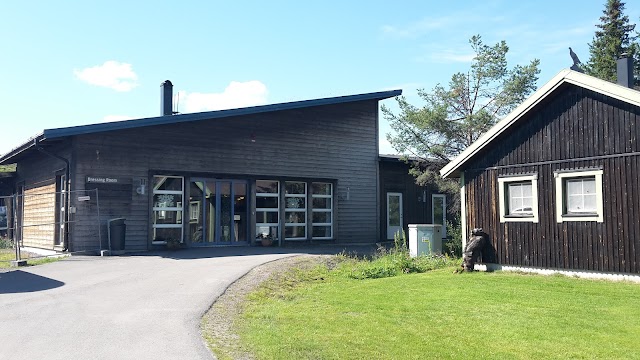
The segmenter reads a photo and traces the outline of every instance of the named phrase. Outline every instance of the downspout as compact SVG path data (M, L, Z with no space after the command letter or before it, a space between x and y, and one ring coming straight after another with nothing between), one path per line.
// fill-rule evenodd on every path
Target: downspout
M40 146L37 137L34 141L34 145L37 150L49 156L64 162L65 164L65 187L66 195L65 193L64 229L63 251L68 251L68 236L69 230L68 226L69 218L69 204L70 178L70 164L69 160L58 155L47 151Z

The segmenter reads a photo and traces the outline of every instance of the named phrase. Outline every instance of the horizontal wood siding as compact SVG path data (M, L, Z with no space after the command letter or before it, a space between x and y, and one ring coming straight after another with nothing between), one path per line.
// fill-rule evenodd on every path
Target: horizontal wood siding
M481 227L490 235L495 254L491 254L485 261L511 265L629 273L640 273L640 181L638 175L640 168L638 137L640 130L640 109L623 102L571 85L564 85L557 94L531 110L518 126L494 141L494 146L478 156L465 172L467 196L467 224L468 228ZM578 169L603 169L604 222L556 222L555 171ZM500 223L497 179L500 175L538 174L539 223Z
M56 185L56 173L63 172L65 168L65 163L48 155L35 151L31 155L18 159L16 171L15 184L24 184L26 190L23 197L24 205L21 224L25 225L22 231L22 241L25 246L49 249L54 249L56 213L55 199ZM71 159L71 146L67 144L58 144L46 148L47 151L68 159Z
M127 217L127 249L144 249L148 247L150 215L150 193L142 196L135 193L136 178L149 178L151 173L164 174L194 174L224 178L237 178L248 177L269 179L278 177L331 179L338 182L333 196L337 199L335 228L336 238L338 242L375 242L377 229L376 214L377 174L377 101L366 101L355 103L315 107L303 109L168 125L77 136L74 141L77 156L75 182L78 188L84 188L86 175L103 175L129 178L135 180L129 191L130 198L119 197L104 207L102 201L105 191L101 191L101 209L106 208L103 220L109 217ZM92 236L91 230L77 228L74 240L80 247L84 237ZM83 216L96 216L90 212L86 212Z

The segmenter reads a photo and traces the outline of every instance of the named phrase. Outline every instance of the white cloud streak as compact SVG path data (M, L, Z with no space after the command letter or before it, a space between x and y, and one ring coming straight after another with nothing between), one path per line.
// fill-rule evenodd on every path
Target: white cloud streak
M180 112L187 113L218 110L253 106L266 104L268 92L266 85L259 81L255 80L244 82L232 81L221 93L204 93L181 91L178 92L178 99L174 100L178 102Z
M136 73L133 70L131 64L110 60L101 65L98 65L79 70L74 69L74 75L82 81L92 85L109 88L121 92L127 92L138 86Z

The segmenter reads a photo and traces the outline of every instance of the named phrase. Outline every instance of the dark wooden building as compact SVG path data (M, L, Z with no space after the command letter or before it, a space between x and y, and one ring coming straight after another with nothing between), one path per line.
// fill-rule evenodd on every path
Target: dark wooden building
M433 186L421 186L416 183L414 176L410 174L411 160L407 161L396 155L380 155L380 196L381 200L380 213L380 229L381 239L393 240L395 233L403 229L408 237L408 224L437 224L444 225L442 235L446 239L447 201L446 195L438 192Z
M190 247L218 245L251 245L269 238L281 243L291 241L353 243L373 243L379 240L380 203L379 188L378 101L401 94L398 90L209 112L172 115L171 110L171 83L163 84L163 116L118 122L46 130L32 140L0 157L0 164L16 163L15 192L20 198L22 229L19 236L24 245L59 250L81 251L102 248L108 232L107 219L126 218L126 250L154 249L176 241Z
M482 227L489 236L492 248L485 256L484 262L521 267L635 274L640 272L640 91L565 69L486 133L440 172L444 177L460 177L461 183L463 230L468 234L471 228Z

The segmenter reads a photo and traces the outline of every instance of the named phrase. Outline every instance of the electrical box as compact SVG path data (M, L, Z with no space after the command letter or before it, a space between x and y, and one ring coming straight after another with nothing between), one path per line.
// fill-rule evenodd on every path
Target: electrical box
M442 225L434 224L408 224L409 232L409 246L410 256L414 257L422 255L433 255L442 253Z

